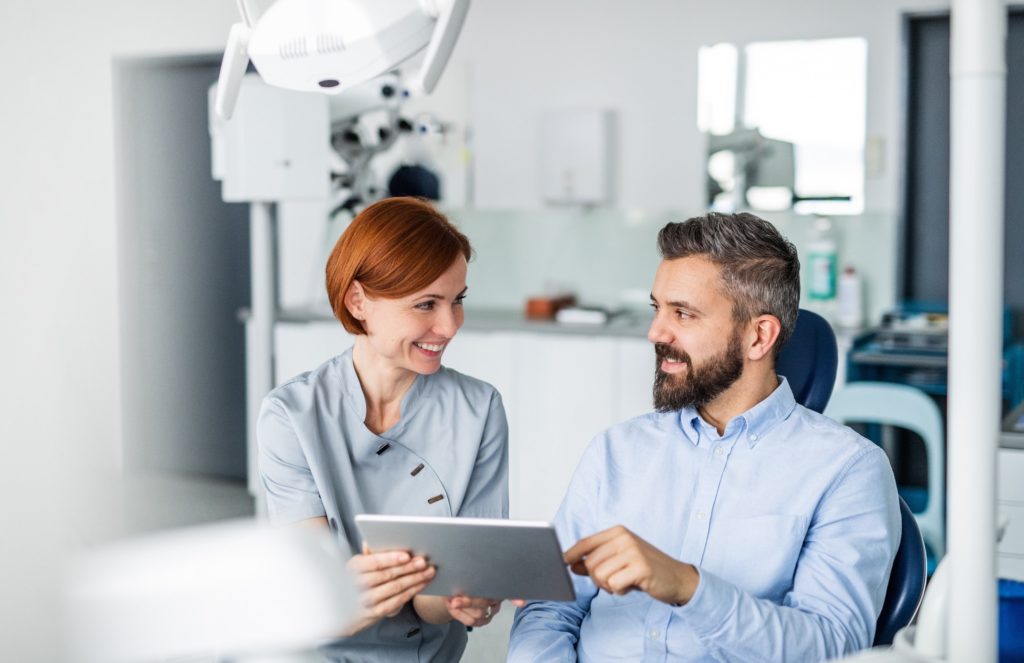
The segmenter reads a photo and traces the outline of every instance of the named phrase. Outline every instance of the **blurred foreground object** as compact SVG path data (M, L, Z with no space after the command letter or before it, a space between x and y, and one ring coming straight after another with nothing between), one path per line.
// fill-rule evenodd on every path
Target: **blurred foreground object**
M248 521L235 521L221 524L178 530L112 544L86 554L74 562L67 586L68 652L72 661L144 661L208 655L229 655L234 659L265 654L304 651L337 636L358 610L358 592L345 566L346 557L326 532L292 528L283 529Z

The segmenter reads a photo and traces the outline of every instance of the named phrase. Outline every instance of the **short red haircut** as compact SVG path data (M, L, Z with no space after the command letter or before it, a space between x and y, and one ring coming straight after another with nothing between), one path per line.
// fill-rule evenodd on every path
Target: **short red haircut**
M354 318L345 305L344 298L353 281L359 281L367 295L377 298L397 298L406 296L426 287L447 271L461 254L468 262L472 254L470 242L448 219L429 203L413 197L396 197L382 200L370 205L356 216L338 240L326 264L326 289L334 313L347 331L353 334L366 334L362 322Z

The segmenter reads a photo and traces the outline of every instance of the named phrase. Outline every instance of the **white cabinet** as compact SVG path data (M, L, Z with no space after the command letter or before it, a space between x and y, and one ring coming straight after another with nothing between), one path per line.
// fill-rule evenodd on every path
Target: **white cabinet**
M618 338L615 345L616 387L615 412L614 421L623 421L651 411L653 407L653 385L656 365L653 344L642 338Z
M346 332L340 323L329 321L309 323L276 323L274 331L274 385L280 385L299 374L313 369L334 356L342 353L354 344L354 337Z
M549 521L555 514L586 445L598 433L613 424L650 410L654 363L652 346L646 339L589 334L568 334L510 330L494 331L463 329L445 352L444 365L492 384L502 394L510 428L510 509L512 518ZM344 351L354 340L334 321L304 323L279 323L275 330L275 376L278 384Z
M1006 516L1009 520L1006 532L998 547L998 573L1000 577L1024 581L1024 450L1010 449L1000 449L998 453L998 492L997 513L1001 516Z
M513 518L548 521L553 518L574 470L589 440L597 433L612 423L615 415L615 339L597 336L562 336L546 334L522 334L519 338L517 369L520 379L518 410L515 414L516 433L509 438L513 461L510 468L511 514Z

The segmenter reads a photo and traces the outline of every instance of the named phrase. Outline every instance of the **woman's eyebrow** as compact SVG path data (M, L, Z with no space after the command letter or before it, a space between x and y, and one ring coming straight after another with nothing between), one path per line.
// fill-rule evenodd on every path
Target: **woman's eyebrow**
M420 296L416 299L424 299L443 300L446 298L442 295L438 294L429 293ZM455 298L461 297L465 295L468 290L468 286L462 290Z

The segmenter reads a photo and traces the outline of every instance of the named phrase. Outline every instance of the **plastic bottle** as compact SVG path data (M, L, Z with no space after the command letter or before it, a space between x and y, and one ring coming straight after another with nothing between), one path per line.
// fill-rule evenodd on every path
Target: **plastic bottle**
M818 217L814 223L811 240L808 246L807 259L807 295L809 299L821 302L834 302L837 292L837 243L832 223L828 217Z
M837 324L842 328L855 329L862 327L864 322L862 289L860 277L854 267L847 265L839 277L837 298L838 302Z

